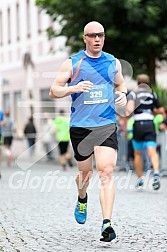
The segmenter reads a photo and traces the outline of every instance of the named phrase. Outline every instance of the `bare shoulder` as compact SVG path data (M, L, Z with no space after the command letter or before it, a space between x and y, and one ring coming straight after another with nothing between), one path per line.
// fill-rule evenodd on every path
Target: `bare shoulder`
M120 62L116 57L116 67L118 71L115 76L114 81L115 85L119 85L123 83L124 83L124 79L122 73L122 67Z
M61 66L59 71L57 75L53 84L55 87L55 85L60 86L64 86L72 75L72 61L71 59L67 59Z
M67 59L66 62L65 60L60 69L61 72L64 71L62 72L66 71L70 71L71 73L72 69L72 60L71 59Z
M116 66L118 70L121 70L122 67L121 66L120 60L116 58Z

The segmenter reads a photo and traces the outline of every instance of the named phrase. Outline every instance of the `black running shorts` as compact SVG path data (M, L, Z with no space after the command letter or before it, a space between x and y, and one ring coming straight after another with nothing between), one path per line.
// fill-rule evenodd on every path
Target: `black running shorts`
M58 143L59 153L61 155L65 154L67 152L69 144L69 140L68 142L60 142Z
M134 125L133 126L133 139L139 142L142 141L156 141L156 135L154 123L152 120L142 120L140 121L135 121Z
M9 137L4 137L4 145L11 146L12 145L13 137L11 136L7 136Z
M83 161L90 157L93 154L94 150L94 146L106 146L118 150L118 145L117 136L116 129L117 131L116 125L115 123L103 126L86 128L78 127L71 127L70 130L70 137L74 152L74 156L77 161Z

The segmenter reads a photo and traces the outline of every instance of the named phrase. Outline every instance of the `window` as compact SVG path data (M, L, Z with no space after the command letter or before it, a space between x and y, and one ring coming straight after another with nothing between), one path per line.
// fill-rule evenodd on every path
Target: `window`
M27 38L30 38L31 34L30 33L30 1L28 0L26 2L26 14L27 28Z
M44 113L46 112L51 113L55 113L55 105L53 99L52 100L49 96L49 93L50 89L42 89L41 92L41 104L42 104L41 108L41 112Z
M0 46L4 45L3 44L3 34L2 21L2 13L0 10Z
M11 41L11 12L9 7L7 10L8 26L8 42L10 45Z
M4 61L4 54L2 53L0 53L0 63L1 65ZM1 81L1 80L0 79L0 81Z
M41 27L41 11L42 10L38 9L38 15L37 13L38 23L38 33L40 34L42 30Z
M8 93L4 93L3 96L3 111L7 111L10 110L10 97Z
M15 92L14 95L14 112L13 110L14 114L14 120L18 126L19 124L20 126L24 113L24 111L22 111L22 108L18 106L19 101L21 101L21 92L19 91L17 92Z
M20 16L19 18L20 12L20 7L18 3L16 5L16 35L17 37L16 38L18 42L20 39Z

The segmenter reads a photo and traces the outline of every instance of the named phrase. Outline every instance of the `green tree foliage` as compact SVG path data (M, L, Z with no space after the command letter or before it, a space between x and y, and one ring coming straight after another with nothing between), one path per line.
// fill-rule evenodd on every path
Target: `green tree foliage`
M155 83L155 75L156 59L160 60L167 59L167 24L166 20L167 14L167 0L90 0L64 0L66 1L58 0L36 0L36 4L43 9L52 17L53 21L59 21L62 27L62 30L54 30L50 27L48 30L49 37L52 38L53 36L64 35L67 37L67 45L71 47L71 52L75 52L84 47L83 40L82 42L83 28L87 22L94 20L99 21L105 28L106 38L104 50L115 55L118 58L126 60L132 65L135 75L142 72L149 73L152 83Z
M156 93L158 97L158 98L160 101L162 105L165 109L166 111L167 109L167 90L159 86L155 86L154 88L153 86L153 89Z

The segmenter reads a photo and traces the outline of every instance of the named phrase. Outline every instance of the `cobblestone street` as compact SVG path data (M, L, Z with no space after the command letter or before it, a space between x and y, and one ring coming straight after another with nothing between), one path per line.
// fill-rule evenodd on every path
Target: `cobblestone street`
M7 252L28 252L33 251L42 252L73 251L77 252L84 251L90 252L94 251L99 252L104 251L135 252L144 251L163 252L167 251L167 217L166 213L167 205L167 177L162 178L162 185L159 191L153 191L151 187L151 175L145 189L137 192L134 186L136 182L136 175L133 173L120 172L116 170L114 173L116 188L116 194L113 218L114 227L118 237L110 243L104 243L99 241L102 221L99 199L99 181L95 170L88 192L88 218L85 225L80 225L76 223L73 214L76 203L77 195L76 185L74 181L77 169L75 168L69 168L67 172L62 172L59 166L53 164L53 162L40 161L28 170L22 170L16 164L12 167L8 168L3 163L2 176L0 183L0 251Z

